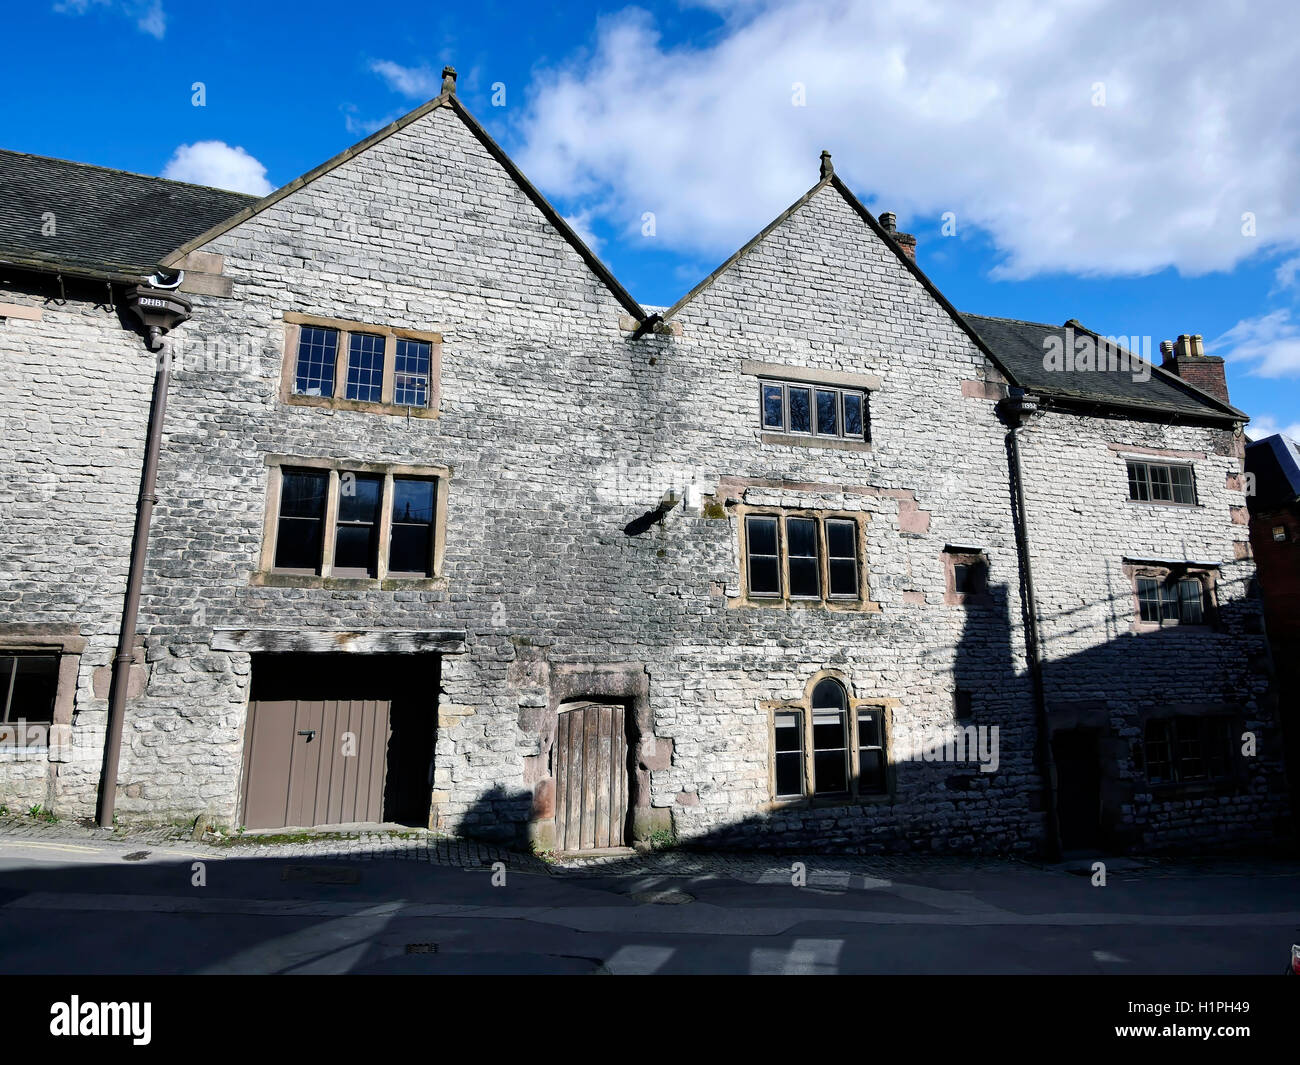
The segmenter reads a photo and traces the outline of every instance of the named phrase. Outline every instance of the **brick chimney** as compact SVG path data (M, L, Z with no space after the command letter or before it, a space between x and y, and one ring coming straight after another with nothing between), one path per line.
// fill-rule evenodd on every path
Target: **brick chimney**
M1205 356L1202 335L1182 334L1174 341L1162 341L1160 345L1162 356L1161 368L1177 375L1190 384L1226 404L1230 402L1226 380L1224 361L1221 357Z
M882 212L879 217L879 221L882 227L895 241L909 258L915 261L917 240L915 236L911 234L897 231L896 226L896 215L892 212Z

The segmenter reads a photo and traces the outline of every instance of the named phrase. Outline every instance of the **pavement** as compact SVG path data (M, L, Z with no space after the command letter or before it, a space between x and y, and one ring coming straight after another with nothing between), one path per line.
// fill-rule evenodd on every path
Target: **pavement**
M1300 932L1300 860L1261 859L1106 860L1106 884L1093 885L1092 859L1052 865L997 858L784 856L670 851L551 863L486 844L406 829L356 831L233 843L186 840L173 828L118 832L12 816L0 818L0 973L568 973L601 974L682 973L826 974L835 973L1158 973L1281 974Z

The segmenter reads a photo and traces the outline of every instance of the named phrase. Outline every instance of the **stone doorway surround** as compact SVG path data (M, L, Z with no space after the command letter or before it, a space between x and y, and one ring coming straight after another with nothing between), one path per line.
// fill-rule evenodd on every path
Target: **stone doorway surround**
M650 776L653 769L666 767L671 757L671 741L656 741L649 699L649 674L643 663L589 664L531 662L531 680L545 691L545 699L536 699L536 705L521 704L520 728L537 742L537 754L525 757L524 784L533 794L528 830L529 841L536 851L552 851L556 848L555 821L556 788L554 750L560 705L576 701L620 703L626 708L628 738L632 753L632 771L628 778L629 831L631 844L647 842L656 828L666 827L672 813L650 807Z

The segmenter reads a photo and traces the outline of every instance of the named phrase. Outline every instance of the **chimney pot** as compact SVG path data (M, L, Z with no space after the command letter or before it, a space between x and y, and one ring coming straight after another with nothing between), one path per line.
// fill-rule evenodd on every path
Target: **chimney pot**
M887 232L892 235L896 233L896 215L892 212L882 212L879 217L879 221L882 227Z
M831 153L827 150L823 150L820 154L820 176L823 181L833 174L833 166L831 157Z

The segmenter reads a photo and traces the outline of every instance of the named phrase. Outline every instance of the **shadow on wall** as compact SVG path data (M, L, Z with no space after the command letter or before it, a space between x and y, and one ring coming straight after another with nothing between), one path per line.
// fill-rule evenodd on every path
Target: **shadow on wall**
M1258 632L1259 599L1252 594L1224 605L1206 626L1116 632L1104 644L1052 658L1051 649L1093 623L1070 624L1074 615L1097 611L1093 603L1042 618L1048 638L1043 671L1049 722L1056 810L1066 849L1127 852L1276 850L1293 844L1274 697L1256 691L1269 676L1269 660L1262 638L1257 656L1241 657L1238 635ZM889 753L892 794L888 800L803 800L711 825L682 839L681 847L775 851L1018 853L1037 850L1043 842L1047 798L1034 745L1040 742L1026 663L1012 651L1012 608L1007 585L995 584L964 602L962 633L951 659L956 690L948 732L976 737L964 760L926 757L924 738L894 725ZM530 793L494 787L441 829L514 846L526 846L530 821L539 816ZM1148 765L1148 750L1159 758L1165 743L1221 742L1224 759L1207 750L1181 763L1181 779L1172 779L1169 764ZM1216 688L1188 684L1188 661L1205 664L1222 655ZM1172 717L1221 720L1229 731L1217 737L1191 726L1176 734L1165 723ZM1256 755L1243 756L1235 740L1248 730L1256 736ZM684 829L683 812L675 805L658 808ZM1110 617L1130 617L1128 603L1111 603ZM711 781L699 779L697 795L707 805ZM935 651L935 671L948 669L948 655ZM660 827L659 841L672 839L672 830ZM993 754L998 768L987 773L988 754Z

